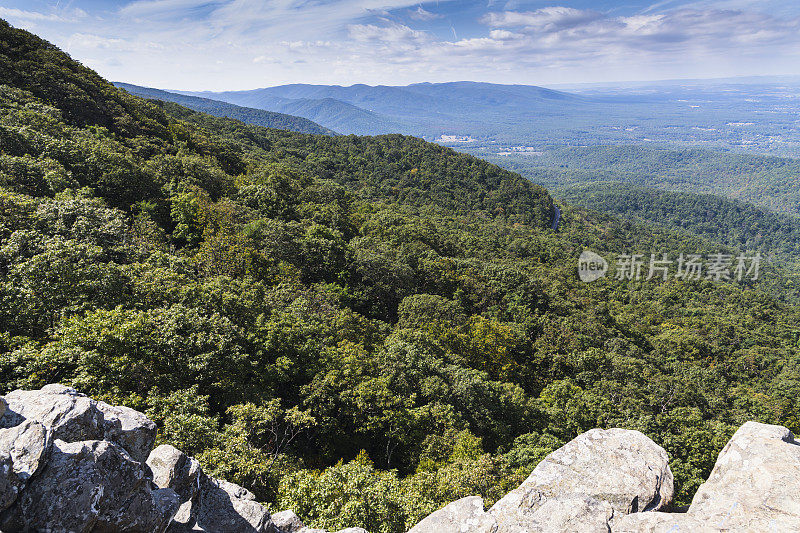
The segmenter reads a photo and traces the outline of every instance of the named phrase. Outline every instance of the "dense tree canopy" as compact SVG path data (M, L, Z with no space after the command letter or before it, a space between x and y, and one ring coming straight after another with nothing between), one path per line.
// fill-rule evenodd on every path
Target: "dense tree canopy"
M681 503L688 501L735 427L749 418L799 429L798 311L752 286L706 281L578 281L575 264L585 246L606 254L657 249L725 250L721 245L564 205L560 231L550 230L553 202L545 190L486 162L408 137L328 137L275 131L203 115L169 104L158 106L121 92L30 34L3 27L0 36L4 72L0 103L0 391L65 382L93 396L146 411L159 425L159 438L197 456L208 470L253 490L261 500L296 511L312 525L331 528L359 525L376 532L399 532L452 498L480 493L491 502L520 482L547 453L589 428L617 426L641 430L669 450Z

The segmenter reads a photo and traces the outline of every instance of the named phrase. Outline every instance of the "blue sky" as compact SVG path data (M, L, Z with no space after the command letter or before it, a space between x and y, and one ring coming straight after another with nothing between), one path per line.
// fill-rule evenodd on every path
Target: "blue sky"
M399 0L0 0L0 18L48 39L109 79L168 89L201 90L245 89L291 83L354 84L403 84L416 82L467 80L544 85L563 83L786 74L800 74L800 3L796 0L686 0L558 1L442 0L424 3Z

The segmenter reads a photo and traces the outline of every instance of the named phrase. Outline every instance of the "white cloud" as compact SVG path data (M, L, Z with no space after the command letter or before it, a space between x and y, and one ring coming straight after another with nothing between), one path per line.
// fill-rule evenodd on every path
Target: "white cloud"
M80 9L72 9L68 11L59 11L48 13L43 13L35 11L23 10L12 8L0 7L0 18L15 21L38 21L61 22L73 22L85 17L86 13Z
M443 18L443 15L438 14L425 10L422 6L418 6L416 10L412 10L409 15L412 19L420 21L429 21L434 20L439 18Z
M771 73L796 71L800 49L800 18L762 14L746 8L721 10L710 3L716 1L731 5L740 0L693 0L693 9L674 8L690 0L675 0L651 10L607 13L557 5L537 10L511 9L512 3L504 1L471 15L471 21L452 17L462 38L450 34L449 23L428 24L446 12L450 18L464 4L442 0L438 9L412 0L136 0L121 9L92 12L92 16L80 18L70 11L31 11L29 0L8 0L0 11L0 16L33 29L112 79L171 89L240 89L294 82L329 83L397 83L467 79L541 84L547 82Z
M520 39L524 37L524 35L506 30L493 29L489 33L491 38L497 40L509 40Z
M363 42L374 41L380 41L398 43L406 42L407 43L424 41L428 38L425 33L420 31L414 30L407 26L399 24L395 24L388 26L379 26L371 24L354 24L348 26L348 32L350 37L357 41Z
M492 27L524 27L527 31L544 32L555 32L590 23L602 18L602 13L589 10L582 10L566 7L547 7L536 11L528 12L507 11L496 13L489 13L483 17L483 22Z

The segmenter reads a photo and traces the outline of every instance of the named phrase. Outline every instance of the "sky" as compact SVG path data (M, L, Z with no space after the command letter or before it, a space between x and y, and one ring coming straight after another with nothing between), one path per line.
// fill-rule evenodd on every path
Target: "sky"
M550 86L567 83L800 74L800 1L796 0L595 0L505 1L441 0L425 3L399 0L0 0L0 18L49 40L108 79L170 90L243 90L291 83L401 85L411 83L465 80Z

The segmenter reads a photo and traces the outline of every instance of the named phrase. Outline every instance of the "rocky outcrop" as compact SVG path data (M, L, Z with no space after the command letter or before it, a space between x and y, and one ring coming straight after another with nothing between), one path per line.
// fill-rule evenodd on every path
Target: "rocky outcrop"
M470 496L456 501L435 512L424 519L411 529L408 533L439 533L454 532L495 533L498 528L496 520L485 512L483 499L478 496Z
M170 489L154 490L149 483L141 464L131 458L125 450L113 442L92 440L69 443L56 439L53 444L46 464L41 473L33 477L8 515L2 530L47 531L122 531L143 533L165 531L178 507L178 495Z
M235 484L211 478L203 474L201 480L198 496L192 503L192 514L195 520L194 531L201 530L209 533L264 532L273 532L274 528L270 515L264 507L255 501L255 496L245 489Z
M123 407L114 407L102 402L98 402L68 387L56 384L52 384L35 391L27 391L17 390L6 395L7 410L0 420L0 426L5 428L17 426L26 420L34 420L44 425L53 440L59 439L65 442L74 442L84 440L108 440L121 446L135 461L144 462L153 448L156 434L156 425L139 412Z
M34 421L26 421L19 425L6 429L0 429L0 512L4 511L14 503L30 478L38 472L46 459L46 455L49 448L48 435L43 425Z
M412 529L411 533L460 533L465 531L485 533L504 533L590 531L607 532L616 519L630 513L662 509L671 503L673 491L673 477L668 465L668 457L665 451L639 432L619 429L602 430L595 429L580 436L546 457L520 486L497 502L488 512L484 511L483 501L479 497L465 498L449 505L425 519Z
M746 422L734 435L719 455L710 477L698 490L686 515L656 513L645 522L629 516L615 531L679 531L673 527L678 526L680 531L727 532L800 531L800 502L797 497L800 492L800 446L791 431L785 427Z
M667 453L661 448L640 432L620 429L601 430L595 429L581 435L545 458L522 485L497 502L489 512L498 521L498 533L510 533L514 531L565 531L576 520L586 524L597 524L597 528L607 528L613 519L634 512L662 509L671 503L673 490L673 476L669 468Z
M35 391L18 390L0 398L0 532L10 533L23 531L125 533L195 532L222 533L327 533L322 530L307 528L292 511L276 514L277 524L252 493L240 486L210 477L203 472L198 461L168 444L154 448L156 425L137 411L94 400L68 387L52 384ZM368 533L361 528L349 528L338 533Z
M774 530L785 531L800 529L800 447L791 431L784 427L748 422L739 429L720 454L709 478L698 490L692 502L688 514L715 527L743 530L760 531Z
M156 425L138 411L97 401L61 385L49 385L37 391L15 391L0 399L0 529L5 533L20 531L157 533L167 531L205 531L217 533L277 533L268 511L244 488L204 475L197 461L169 445L153 449Z
M687 513L667 513L672 495L672 475L668 467L666 453L641 433L617 429L589 431L547 456L522 485L497 502L489 511L485 511L481 497L471 497L456 501L422 520L408 533L528 533L532 532L693 533L800 531L800 445L785 427L748 422L739 429L722 451L708 480L699 488Z
M154 483L161 488L169 488L175 490L179 498L181 505L173 520L176 529L180 526L191 526L193 521L192 512L192 502L199 493L201 469L197 461L170 445L161 445L152 451L148 458L147 463L151 470Z
M156 425L136 410L101 403L62 385L50 385L38 391L15 391L0 399L0 531L168 533L200 532L217 533L327 533L306 526L292 510L272 515L243 487L207 476L197 461L170 445L153 448ZM409 533L527 533L568 532L639 533L800 531L800 444L787 428L749 422L742 426L723 449L708 480L700 487L687 513L668 513L674 484L666 452L640 432L620 429L593 430L583 434L547 456L523 483L487 510L480 496L465 497L448 505L419 522ZM349 528L337 533L368 533L360 528Z

